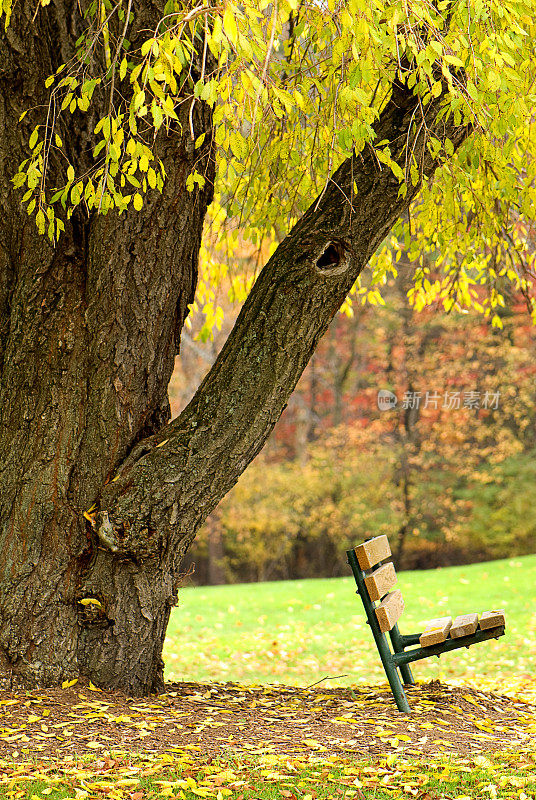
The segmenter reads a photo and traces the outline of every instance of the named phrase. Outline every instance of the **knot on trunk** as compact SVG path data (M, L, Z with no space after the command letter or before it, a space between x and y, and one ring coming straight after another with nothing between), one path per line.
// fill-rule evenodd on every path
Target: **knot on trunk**
M121 557L131 558L135 561L160 557L165 543L162 536L158 532L140 513L139 517L133 520L123 516L103 510L97 515L95 529L101 545L110 552Z

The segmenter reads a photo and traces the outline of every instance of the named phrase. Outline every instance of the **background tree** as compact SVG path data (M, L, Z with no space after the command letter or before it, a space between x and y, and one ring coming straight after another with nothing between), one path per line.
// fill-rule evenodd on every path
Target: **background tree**
M507 9L490 0L473 9L458 1L407 5L301 2L225 4L123 0L52 1L1 0L5 27L0 46L2 125L0 136L1 272L0 521L3 539L0 561L0 649L4 684L44 685L83 675L101 684L140 694L161 686L161 647L179 579L182 559L199 526L262 447L322 334L392 227L401 238L409 207L416 237L434 251L439 275L432 283L423 264L416 279L416 302L473 303L472 284L484 284L483 312L493 316L501 300L501 283L509 280L529 295L527 237L533 209L532 106L534 13L530 2L511 3ZM182 414L170 424L167 388L180 335L196 288L204 216L217 188L211 214L220 237L230 216L242 222L243 237L272 251L217 361ZM376 259L372 281L381 284L391 260ZM503 270L497 268L506 242L514 262ZM205 264L205 275L218 273L218 264Z
M461 314L439 315L431 309L416 313L401 290L400 274L384 288L385 306L365 309L356 346L355 319L338 316L314 354L316 438L302 449L296 445L296 407L287 407L272 435L270 448L266 448L222 501L208 531L202 528L185 561L194 566L193 581L209 582L210 537L219 532L220 551L215 557L228 582L347 575L346 549L372 533L386 533L396 545L396 562L407 568L426 568L526 554L534 550L536 523L529 486L534 470L536 435L535 349L536 332L524 310L523 298L510 298L503 310L503 329L494 329L486 319ZM338 387L336 381L341 364L354 345L357 352L356 366L350 371L342 400L345 422L337 426ZM307 367L296 389L302 408L310 405L312 380ZM397 407L386 412L378 410L378 389L391 389L398 397ZM332 359L333 347L340 349L340 358ZM179 369L172 386L181 381Z

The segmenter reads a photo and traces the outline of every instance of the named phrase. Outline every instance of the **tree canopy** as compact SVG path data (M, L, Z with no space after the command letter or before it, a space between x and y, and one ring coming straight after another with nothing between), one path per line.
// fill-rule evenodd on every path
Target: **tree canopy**
M374 256L371 276L359 278L353 290L370 302L379 302L386 273L395 269L390 249L405 246L412 257L427 254L433 270L420 259L410 297L417 308L439 302L445 309L474 307L501 325L496 310L509 283L525 294L534 317L536 312L531 295L536 164L533 110L536 69L533 46L536 29L534 0L491 0L388 3L384 0L264 0L216 3L167 0L158 24L133 43L129 39L134 17L132 0L94 0L84 6L85 30L76 43L76 54L47 78L48 106L23 109L21 119L28 119L30 155L13 178L41 232L57 242L73 209L81 205L87 213L143 208L145 194L162 190L167 173L154 148L155 137L177 134L179 106L188 108L190 147L200 151L211 135L216 161L215 196L210 215L217 247L204 248L199 291L209 330L220 314L210 287L227 274L229 259L236 261L237 239L271 251L317 195L321 196L337 164L371 150L380 169L392 171L403 197L411 186L424 184L408 215L396 224L390 240ZM393 157L392 142L379 140L375 127L396 83L414 91L420 101L412 124L426 136L426 149L441 165L430 181L425 178L421 155L409 148L402 165ZM62 123L67 115L91 115L98 96L106 113L90 122L96 139L91 166L78 173L62 138ZM448 136L441 140L430 128L424 109L439 98L439 119L451 117L456 125L470 126L473 135L457 150ZM214 108L211 132L196 130L193 111L200 102ZM209 180L202 159L185 178L189 191ZM231 291L242 300L252 280L238 281L236 268L231 277ZM14 0L2 0L0 7L8 27ZM361 202L354 181L347 203ZM61 164L52 181L49 168L52 157ZM36 14L46 14L49 0L42 0Z

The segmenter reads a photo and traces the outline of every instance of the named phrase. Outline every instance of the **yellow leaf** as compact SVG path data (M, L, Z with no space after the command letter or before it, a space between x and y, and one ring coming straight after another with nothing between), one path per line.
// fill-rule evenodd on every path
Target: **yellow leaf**
M493 728L488 724L483 723L479 721L475 721L474 723L475 727L488 733L493 733Z
M102 609L102 605L100 601L94 598L84 598L80 600L79 599L79 603L84 606L94 605ZM73 684L68 684L71 685L75 685Z
M67 680L63 682L62 683L62 687L63 689L72 687L73 686L78 682L78 678L71 680Z
M468 695L463 695L463 699L475 706L480 708L481 706L474 698Z
M305 739L301 742L312 749L320 750L319 749L325 750L325 748L318 741L311 739Z
M232 44L236 45L238 38L238 32L235 18L233 13L230 7L228 6L225 11L223 17L223 24L225 32Z
M89 688L92 692L93 691L101 692L102 690L97 687L90 681L89 684Z

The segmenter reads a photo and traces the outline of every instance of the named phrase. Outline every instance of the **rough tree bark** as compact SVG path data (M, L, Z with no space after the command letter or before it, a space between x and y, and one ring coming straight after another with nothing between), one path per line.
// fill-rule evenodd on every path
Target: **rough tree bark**
M168 425L167 387L179 336L195 288L201 227L211 192L186 193L183 182L193 160L188 136L163 139L157 143L169 176L163 196L151 196L142 214L75 217L54 251L22 213L8 179L25 153L29 130L16 124L20 111L43 96L42 78L66 58L78 33L64 0L57 0L32 28L33 3L21 0L9 35L0 52L0 182L1 333L0 458L0 648L4 685L48 685L82 674L98 684L140 694L160 688L162 680L161 652L170 610L175 602L182 558L202 522L265 443L317 343L367 261L419 189L415 186L401 199L397 179L368 151L341 164L321 195L286 238L261 273L220 356L183 414ZM426 126L439 138L448 136L458 148L469 132L449 120L437 122L439 100L425 107L423 121L420 102L403 86L396 87L377 125L378 140L389 140L395 159L404 167L408 147L427 176L437 167L425 148ZM90 124L76 117L62 136L81 166ZM196 135L211 128L210 112L198 102L195 108ZM138 20L140 31L162 9L148 2ZM96 502L98 507L93 526L81 515ZM97 599L101 606L79 604L84 597ZM209 149L202 154L210 178Z
M170 418L167 391L182 328L197 282L197 259L205 211L211 199L210 190L189 194L183 186L194 159L187 106L180 108L185 135L160 136L156 147L169 175L163 195L150 194L143 214L75 215L55 251L37 232L35 224L24 212L9 180L28 153L27 143L36 119L32 113L19 125L21 111L48 101L43 79L71 57L80 22L78 4L56 0L32 22L36 3L20 1L15 7L12 23L0 40L0 458L0 660L5 682L46 685L86 671L85 652L110 623L97 617L77 602L88 594L83 587L84 576L91 576L97 554L96 541L81 513L96 501L103 486L138 441L158 430ZM107 562L107 591L125 598L120 604L129 611L131 675L124 683L138 690L156 685L161 672L160 651L169 609L170 592L166 588L160 614L147 626L145 597L152 592L145 572L120 558ZM59 130L73 165L83 174L93 129L107 99L99 97L93 114L73 116L71 127ZM164 2L137 4L136 30L153 28L162 15ZM195 136L206 130L210 141L211 112L198 102L194 109ZM213 165L206 150L199 165L210 179ZM56 164L52 162L49 180L54 184ZM112 624L122 630L121 612Z

